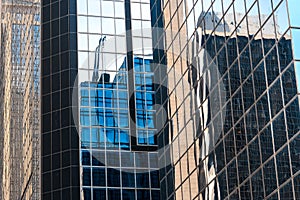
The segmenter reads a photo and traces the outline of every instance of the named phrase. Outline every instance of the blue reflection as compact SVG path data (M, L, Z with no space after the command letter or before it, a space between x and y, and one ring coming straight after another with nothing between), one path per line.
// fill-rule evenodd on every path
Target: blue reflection
M87 138L87 136L82 137L82 146L87 146L87 142L91 140L91 148L104 148L106 144L107 148L120 148L128 149L130 144L129 131L129 111L128 107L129 97L127 87L126 58L124 61L118 72L115 76L112 82L110 82L111 74L103 73L100 77L99 82L82 82L80 90L80 124L83 126L92 126L98 128L92 128L91 138ZM155 145L154 134L154 116L155 112L153 110L154 101L153 80L153 73L151 73L150 59L146 59L137 57L134 59L135 81L136 119L137 127L139 128L137 142L143 145ZM144 134L139 134L141 132Z
M134 64L135 76L135 87L136 93L135 91L136 107L136 121L138 129L137 134L138 138L137 139L137 143L141 145L155 145L154 134L154 112L149 112L153 110L154 100L153 76L151 72L151 59L135 58Z

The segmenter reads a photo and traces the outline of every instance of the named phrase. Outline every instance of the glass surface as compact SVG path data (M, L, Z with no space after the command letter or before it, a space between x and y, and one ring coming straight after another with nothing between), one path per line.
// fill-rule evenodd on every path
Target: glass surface
M87 0L77 0L77 13L80 14L86 15L87 13ZM92 0L94 1L96 0Z
M298 9L298 3L300 3L296 0L288 0L288 4L289 14L290 22L291 26L296 27L300 27L300 22L297 7Z
M118 17L125 18L124 6L124 2L119 2L115 1L114 4L115 8L114 6L115 10L115 17Z
M247 8L248 10L251 9L250 10L247 16L248 20L248 27L250 37L252 35L253 35L259 30L260 26L260 22L258 16L259 15L257 1L255 1L255 3L251 8ZM246 5L248 5L247 3L246 1ZM250 1L253 2L253 0Z
M112 1L101 1L102 12L102 16L109 17L114 17L114 2Z
M103 18L105 17L101 18L102 22L101 20L102 24L102 34L115 34L114 18L113 20L113 18Z
M89 0L87 1L88 3L88 15L99 16L100 14L100 1L98 0ZM80 8L81 4L80 4L76 7ZM84 14L86 13L81 13Z
M132 19L141 19L141 4L139 3L131 3L131 15Z
M292 34L292 39L293 47L294 59L300 60L300 48L298 44L299 44L300 40L300 29L293 29L291 30Z
M260 17L261 23L262 24L264 24L269 16L272 12L272 1L270 0L259 0Z
M81 50L88 50L88 35L86 34L78 34L78 49Z
M88 23L89 33L95 33L100 34L101 32L101 25L100 18L98 17L88 17ZM79 22L78 22L79 24L81 23ZM93 43L96 44L98 43Z
M142 15L142 19L148 20L151 19L150 12L150 4L141 4L141 10L140 8Z
M296 62L295 63L295 69L297 84L297 90L299 94L300 92L300 62L298 61Z
M288 13L287 8L286 1L283 1L280 5L275 11L275 16L274 14L275 19L275 23L277 26L277 33L280 35L284 34L287 29L289 25L288 18ZM274 0L273 3L274 5Z

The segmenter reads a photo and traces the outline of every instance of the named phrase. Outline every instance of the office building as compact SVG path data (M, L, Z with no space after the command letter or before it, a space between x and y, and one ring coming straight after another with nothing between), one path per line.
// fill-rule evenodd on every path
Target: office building
M300 37L300 29L295 0L171 0L167 1L155 0L62 0L42 1L41 121L42 169L42 199L160 199L190 199L299 199L300 182L299 133L300 124L299 101L299 51L297 43Z
M89 1L85 0L71 1L64 0L60 1L42 1L42 46L41 85L42 107L41 115L42 121L42 199L159 199L160 195L159 190L157 143L155 136L155 119L154 96L152 62L150 7L150 1L109 1L101 0ZM149 29L150 33L141 31L142 27ZM145 48L145 44L150 44L150 50Z
M126 71L126 61L125 59L118 73L109 74L104 72L98 81L86 82L80 83L80 115L81 149L82 181L84 195L84 199L123 199L159 199L159 184L157 158L157 153L138 151L134 149L143 148L149 146L155 146L156 142L154 136L154 113L151 109L154 101L153 96L154 92L152 88L151 79L150 64L151 60L135 57L134 61L136 92L135 91L136 105L136 125L138 138L134 138L137 143L135 147L130 137L129 128L130 121L128 108L129 97L127 87L128 77ZM143 79L149 82L145 86L143 82Z
M154 63L165 65L168 69L154 68L155 75L162 82L168 82L168 93L159 97L163 103L160 110L167 110L168 118L163 129L158 133L159 161L165 167L160 170L161 199L299 199L300 172L299 157L299 87L299 56L298 43L300 34L296 11L296 0L253 0L177 1L152 1L152 14L157 17L152 24L157 28L163 28L165 35L156 34L154 44ZM156 94L161 94L162 89L158 87ZM165 45L165 51L161 51L161 44ZM157 116L161 116L158 110Z
M0 71L1 86L0 99L0 160L0 178L1 182L0 191L0 199L6 200L15 199L40 199L40 152L39 109L40 89L39 84L40 80L40 50L39 46L40 42L40 17L39 13L40 7L39 1L7 1L5 0L0 2L0 7L1 15L0 19L1 29L0 38L1 42L0 53L1 70Z

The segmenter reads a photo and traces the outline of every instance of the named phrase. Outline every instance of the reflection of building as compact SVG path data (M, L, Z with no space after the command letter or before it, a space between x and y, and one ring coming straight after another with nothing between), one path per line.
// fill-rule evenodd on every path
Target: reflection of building
M253 5L244 5L244 1L214 1L212 7L205 5L206 10L202 11L202 1L197 1L191 6L189 1L185 1L185 8L174 6L171 1L162 6L157 2L152 3L153 11L159 13L163 10L164 21L159 17L153 20L153 24L162 28L162 21L165 30L174 31L166 34L167 38L155 35L158 44L166 41L166 52L155 50L154 61L168 66L167 70L155 69L164 75L159 77L161 82L168 82L168 94L162 97L161 102L167 101L169 105L162 105L168 112L168 121L158 136L159 149L164 149L159 156L159 162L172 161L169 165L160 170L161 199L261 199L266 198L299 199L300 174L299 161L299 144L300 115L296 81L295 65L293 56L298 52L292 52L293 39L287 31L289 27L278 20L280 16L271 15L272 8L267 8L271 11L263 13L266 9L264 2L253 1ZM286 1L278 3L272 7L283 16L287 16ZM216 16L212 10L223 8L226 14ZM247 17L234 11L239 6L247 11L237 10L242 13L249 13ZM178 43L182 49L174 52L174 48L178 48ZM175 95L183 93L184 99ZM187 82L191 87L182 87ZM174 70L177 75L173 78ZM256 9L262 9L259 13ZM186 15L186 20L182 19Z
M0 92L0 153L0 186L0 199L6 200L15 199L40 199L40 187L39 172L40 168L39 123L39 77L39 69L40 59L39 55L40 33L40 23L39 6L38 1L4 1L0 2L1 20L1 30L0 37L1 41L0 54L1 69L0 74L1 83Z
M157 153L146 152L142 150L145 146L156 146L154 135L154 119L153 104L154 102L152 76L150 70L150 64L151 60L135 57L134 60L135 80L136 88L135 94L136 100L136 124L137 138L131 137L129 123L130 119L128 102L132 95L129 96L127 82L128 78L126 70L126 59L123 63L119 71L114 78L107 73L103 73L100 77L99 82L84 82L80 83L80 117L81 151L82 181L84 199L126 199L159 199L159 194L157 157ZM134 140L136 141L136 145L132 146ZM142 74L148 71L148 74Z
M150 64L152 52L151 41L151 31L125 31L133 29L151 28L150 13L150 1L116 1L98 0L94 1L80 0L72 1L63 0L59 1L42 1L42 8L43 17L42 22L43 31L42 38L42 71L41 75L42 87L42 152L42 199L51 199L159 199L157 152L154 122L155 111L154 106L152 71Z

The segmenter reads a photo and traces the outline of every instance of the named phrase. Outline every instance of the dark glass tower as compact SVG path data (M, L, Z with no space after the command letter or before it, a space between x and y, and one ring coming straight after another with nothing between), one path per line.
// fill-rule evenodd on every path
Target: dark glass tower
M77 130L72 115L72 106L72 94L75 89L74 84L78 72L77 59L77 38L76 1L62 0L64 1L42 1L42 36L41 40L42 44L41 60L41 123L41 171L42 199L71 199L75 200L80 198L79 139Z

